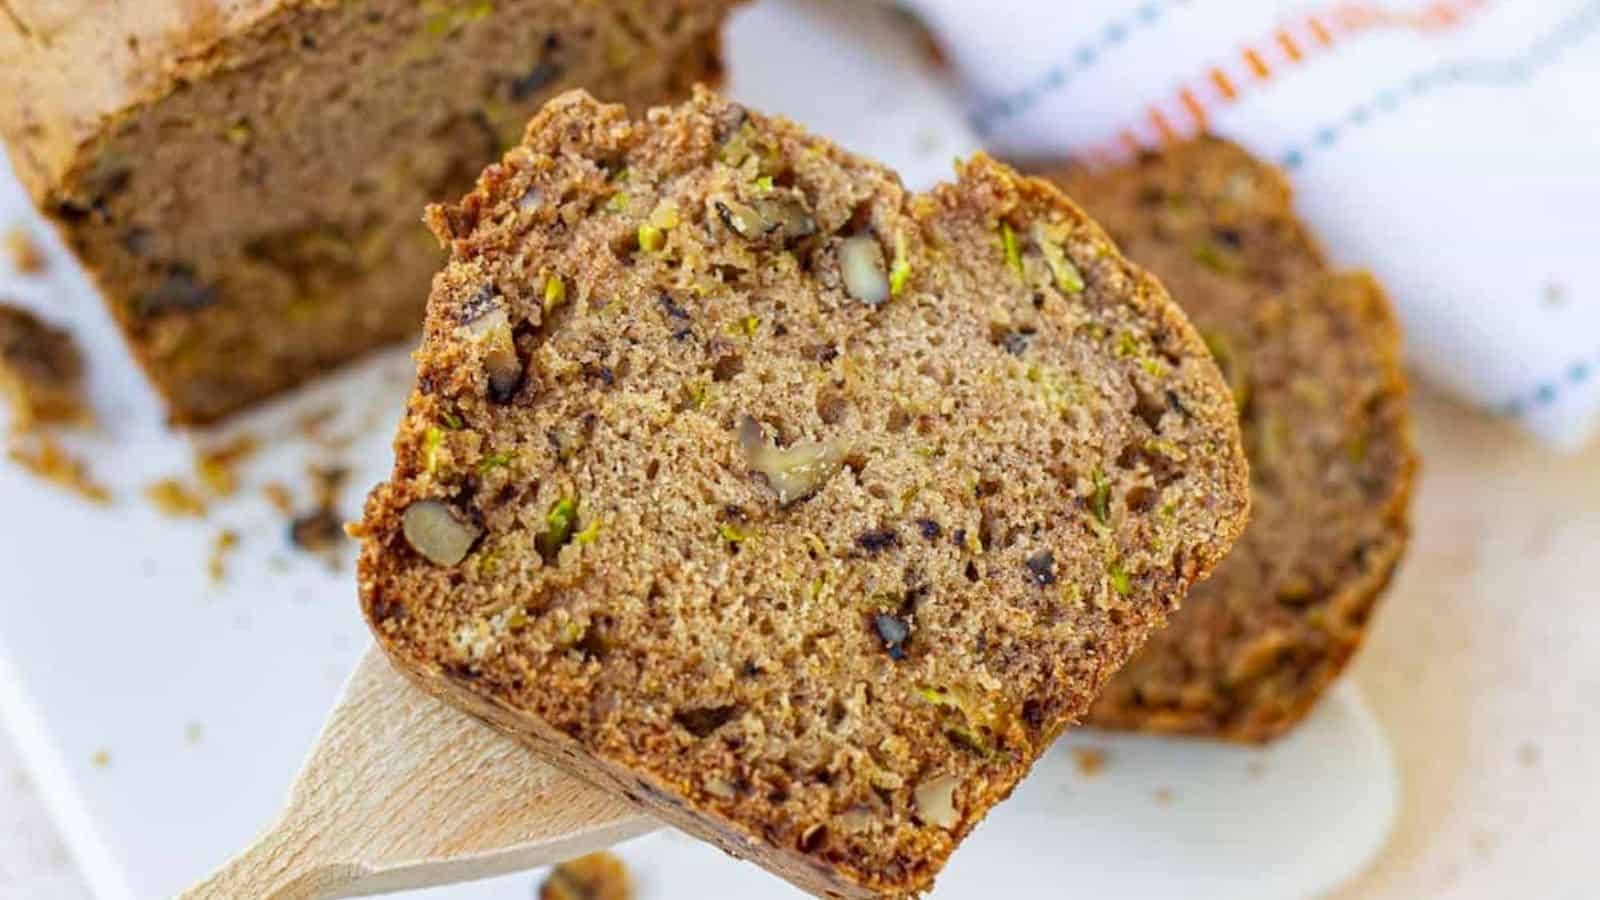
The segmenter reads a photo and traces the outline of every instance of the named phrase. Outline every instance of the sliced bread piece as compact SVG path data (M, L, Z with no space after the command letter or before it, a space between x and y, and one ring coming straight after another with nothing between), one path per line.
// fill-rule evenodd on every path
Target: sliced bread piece
M1401 556L1408 536L1408 502L1417 459L1410 439L1398 327L1379 284L1368 274L1334 272L1293 211L1288 185L1277 171L1226 140L1203 138L1112 172L1065 172L1059 179L1107 228L1124 252L1159 276L1205 336L1236 394L1251 464L1254 512L1243 539L1211 578L1195 587L1184 607L1117 676L1093 708L1090 722L1103 727L1213 736L1256 743L1280 736L1305 716L1359 647L1371 613Z
M889 171L804 132L706 94L640 122L579 92L554 100L462 203L429 212L452 259L434 283L415 388L397 438L394 476L371 495L361 527L360 601L380 644L421 687L474 711L584 777L623 793L664 819L821 895L906 896L927 888L949 854L1202 576L1219 561L1243 526L1249 488L1231 397L1201 340L1154 280L1126 262L1092 222L1052 187L980 156L960 168L958 183L912 196Z

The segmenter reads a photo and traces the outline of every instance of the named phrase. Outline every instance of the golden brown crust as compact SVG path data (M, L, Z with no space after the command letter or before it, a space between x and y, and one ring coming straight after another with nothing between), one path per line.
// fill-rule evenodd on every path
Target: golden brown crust
M922 891L958 844L1238 536L1249 500L1233 403L1200 339L1153 279L1126 263L1099 229L1055 189L980 156L960 167L958 183L910 196L889 171L802 132L704 93L638 122L579 93L554 100L462 203L430 210L429 221L452 255L435 284L414 392L397 438L394 477L370 496L360 530L362 606L383 648L421 685L487 716L582 776L621 790L653 812L814 892L850 897L903 896Z
M1230 557L1209 580L1196 586L1181 612L1111 682L1088 721L1101 727L1211 736L1246 742L1267 742L1301 721L1359 647L1368 619L1403 554L1409 530L1409 500L1417 462L1410 435L1398 325L1379 284L1367 273L1334 273L1292 209L1289 187L1281 174L1226 141L1206 137L1104 174L1070 169L1055 176L1105 223L1124 251L1161 277L1211 344L1238 397L1251 462L1255 500L1252 523Z
M637 109L685 95L694 81L719 79L720 22L737 0L691 0L668 7L606 0L481 0L333 2L326 0L156 0L87 14L72 0L65 15L53 1L10 3L11 17L0 16L0 88L17 101L0 110L0 128L26 186L98 283L129 344L179 422L208 422L382 345L414 334L437 257L416 216L426 203L467 190L481 167L518 139L521 126L546 97L580 83Z

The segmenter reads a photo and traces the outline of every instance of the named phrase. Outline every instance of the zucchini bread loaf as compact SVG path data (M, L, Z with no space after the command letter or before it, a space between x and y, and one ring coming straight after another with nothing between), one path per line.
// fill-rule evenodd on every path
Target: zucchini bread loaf
M1380 286L1367 274L1334 272L1293 212L1288 185L1276 170L1221 139L1203 138L1112 172L1063 174L1066 189L1104 223L1123 251L1159 276L1204 335L1236 395L1251 463L1253 511L1245 536L1211 578L1195 587L1181 612L1117 675L1092 710L1091 723L1112 728L1206 735L1253 742L1275 738L1301 720L1358 648L1374 606L1395 569L1407 541L1409 496L1416 460L1409 433L1398 328Z
M733 0L156 0L112 4L87 0L13 0L0 5L0 128L21 179L95 277L131 346L179 421L209 421L378 345L415 333L439 255L417 218L429 200L461 196L484 165L517 140L529 115L560 88L581 85L639 108L686 93L689 84L717 78L719 27Z
M473 710L582 776L623 793L664 819L827 896L905 896L926 888L949 854L1203 574L1219 561L1243 526L1249 488L1231 397L1201 340L1154 280L1125 261L1099 229L1052 187L980 156L960 168L958 183L910 196L884 167L701 91L691 103L636 121L579 93L555 99L461 203L429 211L450 258L430 300L416 386L399 432L393 477L370 496L360 534L360 601L382 647L423 688Z

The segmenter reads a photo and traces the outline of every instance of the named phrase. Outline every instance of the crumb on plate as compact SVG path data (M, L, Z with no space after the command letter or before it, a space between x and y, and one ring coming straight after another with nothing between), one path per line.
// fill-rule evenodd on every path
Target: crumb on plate
M144 492L146 497L163 515L174 518L187 517L203 517L207 511L206 502L194 489L176 478L165 478L147 485Z
M285 515L289 515L293 507L293 499L292 494L288 487L279 481L272 481L263 486L262 491L265 498L274 509Z
M1085 746L1074 746L1071 750L1079 773L1086 778L1091 778L1101 773L1109 758L1108 753L1103 749Z
M43 273L47 267L46 258L25 226L17 225L11 227L6 233L4 241L5 249L12 267L19 273L26 275L37 275Z
M112 498L110 491L93 478L86 463L72 454L49 434L40 433L23 436L13 436L7 450L7 457L36 477L70 490L82 498L97 504L108 504Z
M88 409L82 398L83 360L71 334L44 321L27 310L0 302L0 395L11 409L11 429L13 433L27 432L39 425L79 424L88 421Z
M560 864L553 869L539 887L538 900L632 900L635 891L625 864L613 853L602 851Z
M207 570L213 585L221 584L226 578L228 557L239 545L239 532L230 528L224 528L216 533L213 539L207 565Z
M194 459L195 473L200 482L212 493L221 497L228 497L236 493L239 485L238 466L256 453L259 448L259 443L254 436L245 432L215 446L196 448Z

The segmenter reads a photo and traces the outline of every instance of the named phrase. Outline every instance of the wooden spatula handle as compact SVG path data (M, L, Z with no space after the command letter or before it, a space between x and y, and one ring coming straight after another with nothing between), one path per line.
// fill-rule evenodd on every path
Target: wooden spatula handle
M269 897L275 900L307 900L351 895L345 891L361 879L362 873L350 867L319 861L314 834L306 827L278 827L259 837L254 844L207 879L189 889L181 897L196 900L222 900L226 898Z
M292 791L283 815L246 851L181 896L187 900L291 899L357 896L486 877L571 858L651 830L657 824L621 800L542 763L524 747L410 686L375 648L361 662Z

